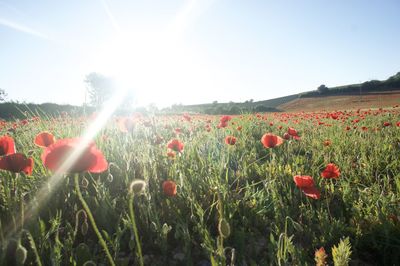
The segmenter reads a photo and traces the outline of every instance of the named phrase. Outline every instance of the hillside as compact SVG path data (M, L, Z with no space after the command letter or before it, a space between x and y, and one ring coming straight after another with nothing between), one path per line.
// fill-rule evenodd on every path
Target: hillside
M261 101L248 101L241 103L217 103L217 102L205 104L193 105L176 105L164 110L166 113L190 112L212 114L236 114L246 112L268 112L291 111L333 109L338 109L342 108L349 109L361 108L382 107L391 106L400 102L400 72L383 81L377 80L368 81L358 84L354 84L332 87L328 87L321 85L318 89L297 94Z
M394 106L400 104L400 91L384 91L379 93L373 92L369 92L358 95L337 95L313 97L297 98L282 104L277 107L280 110L287 112L312 111L329 110L337 110L358 109L388 107Z

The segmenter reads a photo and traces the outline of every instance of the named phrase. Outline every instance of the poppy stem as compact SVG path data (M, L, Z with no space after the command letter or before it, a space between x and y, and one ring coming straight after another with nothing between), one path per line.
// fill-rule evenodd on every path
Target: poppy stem
M80 190L79 178L79 174L77 172L74 177L75 189L79 199L85 211L96 234L99 240L100 245L102 246L105 252L107 257L110 264L110 265L115 266L115 263L108 249L107 245L100 232L95 222L95 220L91 212L89 207L84 199Z
M144 265L143 257L142 254L141 245L140 241L136 224L135 219L134 209L133 207L134 193L131 193L129 201L129 212L132 225L132 229L134 234L134 236L137 248L137 253L139 260L139 264L142 266Z

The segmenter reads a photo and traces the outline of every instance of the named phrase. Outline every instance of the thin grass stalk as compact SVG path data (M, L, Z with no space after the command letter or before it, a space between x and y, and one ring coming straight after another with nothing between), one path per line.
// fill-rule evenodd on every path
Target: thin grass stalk
M75 188L79 199L85 211L96 234L99 240L100 245L102 246L105 252L110 265L115 266L115 263L110 253L106 243L101 234L95 222L95 220L93 216L89 207L84 199L80 190L79 179L79 174L75 174L74 178Z

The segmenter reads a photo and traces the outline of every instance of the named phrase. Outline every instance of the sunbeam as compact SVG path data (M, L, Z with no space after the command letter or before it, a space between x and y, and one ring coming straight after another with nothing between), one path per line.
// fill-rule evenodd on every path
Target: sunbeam
M38 212L45 202L50 198L52 194L56 192L62 180L71 167L75 164L89 144L95 137L98 133L107 123L124 98L127 92L126 87L120 84L112 97L104 106L100 113L96 117L92 123L90 124L81 137L81 141L78 146L79 148L73 150L67 157L60 167L53 174L45 184L40 188L31 202L25 207L25 211L23 216L25 220L35 217ZM13 225L10 224L8 227L6 239L9 239L19 228L25 221L21 221L19 216L16 220L15 224L17 228Z

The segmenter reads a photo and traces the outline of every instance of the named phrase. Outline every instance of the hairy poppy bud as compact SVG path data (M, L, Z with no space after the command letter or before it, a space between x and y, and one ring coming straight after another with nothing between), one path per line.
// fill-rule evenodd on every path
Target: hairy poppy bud
M219 222L218 226L218 230L220 234L223 238L225 238L229 237L231 231L229 223L224 219L221 219Z
M86 236L85 235L87 234L89 225L88 224L86 220L85 219L81 226L81 231L82 235Z
M141 194L144 190L146 186L146 182L142 180L136 179L135 180L134 179L130 185L129 192L135 194Z

